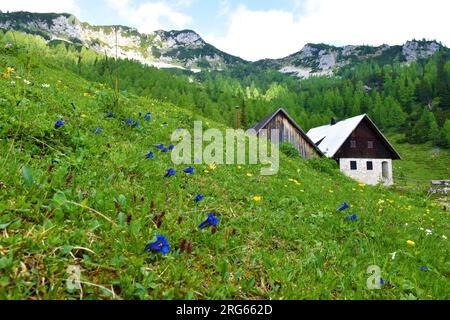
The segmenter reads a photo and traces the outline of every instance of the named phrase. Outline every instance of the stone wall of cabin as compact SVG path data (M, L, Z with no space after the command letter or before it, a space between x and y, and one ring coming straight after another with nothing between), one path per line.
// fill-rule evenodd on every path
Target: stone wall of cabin
M388 186L393 184L392 163L392 159L384 159L362 158L339 158L339 166L341 171L348 176L362 183L370 185L375 185L380 183ZM368 160L372 162L373 170L367 170L367 164ZM356 170L351 170L351 161L356 161ZM383 176L383 162L385 166L385 176Z

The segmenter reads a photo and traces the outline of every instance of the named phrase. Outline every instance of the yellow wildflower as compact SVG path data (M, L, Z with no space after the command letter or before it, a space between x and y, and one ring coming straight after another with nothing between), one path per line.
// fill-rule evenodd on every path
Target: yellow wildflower
M334 193L334 191L330 189L329 191L328 189L329 193Z
M213 163L211 164L209 164L208 167L210 170L215 170L216 169L216 165Z
M87 115L83 113L81 114L81 118L85 119L86 117L87 119Z
M411 246L415 246L415 242L411 240L407 240L407 245L413 247Z
M7 72L9 73L14 72L14 68L10 67L7 67Z
M209 173L209 171L208 170L204 170L205 173Z
M252 177L254 175L252 173L248 173L246 174L248 177Z
M84 95L82 96L89 97L92 95L90 93L86 92L82 94Z
M299 191L303 193L306 191L302 189L302 190Z
M237 169L241 170L239 169L243 168L241 166L237 166Z
M260 202L262 198L261 196L255 195L253 198L254 201L256 202Z

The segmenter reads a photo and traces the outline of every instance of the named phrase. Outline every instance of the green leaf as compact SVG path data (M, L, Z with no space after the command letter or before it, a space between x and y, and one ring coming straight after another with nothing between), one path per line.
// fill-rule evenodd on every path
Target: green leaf
M25 184L29 189L33 184L33 176L31 171L29 167L27 166L23 166L21 170L23 178L24 178Z
M6 229L12 222L11 220L11 222L0 224L0 230Z
M118 215L118 221L119 225L124 225L125 223L126 216L125 213L121 212L119 212Z

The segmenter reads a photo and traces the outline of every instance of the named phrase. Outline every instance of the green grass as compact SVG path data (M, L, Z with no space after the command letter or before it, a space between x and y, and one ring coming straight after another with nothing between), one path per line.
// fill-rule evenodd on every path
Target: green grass
M398 183L402 183L401 179L407 179L414 183L414 180L428 181L435 180L450 180L450 167L449 163L450 157L450 150L448 149L433 147L431 143L419 144L397 143L404 137L400 135L395 135L389 138L396 149L401 154L402 160L400 161L394 161L394 178L400 178Z
M399 194L387 188L363 186L344 176L326 160L305 161L281 155L279 174L272 176L259 176L260 166L218 165L214 171L202 164L195 165L195 175L189 176L181 172L185 166L172 166L169 154L155 152L156 159L146 159L145 154L157 143L169 144L170 134L178 128L192 129L191 116L184 110L166 103L122 93L120 108L112 119L104 118L110 107L112 92L104 85L89 82L46 61L34 60L31 69L22 55L0 54L0 69L3 73L10 64L17 68L11 79L0 79L0 299L80 299L80 291L67 289L68 266L81 266L82 299L430 299L449 299L449 267L448 222L448 214L414 193ZM145 246L157 234L165 235L172 247L166 257L144 251ZM386 284L379 290L367 290L367 269L370 265L379 265ZM221 218L217 232L195 229L211 211ZM151 111L152 122L141 120L141 127L135 128L124 125L122 119ZM192 254L182 253L177 249L182 238L194 244ZM169 166L178 170L175 177L163 178L165 171ZM163 210L166 214L159 230L154 221ZM352 208L340 213L336 209L345 200ZM54 129L55 121L62 117L66 123L61 129ZM200 192L206 198L197 205L191 200ZM344 215L358 214L358 222L346 221ZM92 134L97 125L103 129L101 135ZM208 121L209 126L224 129L223 125ZM263 197L259 203L252 200L255 195ZM407 239L416 242L414 247L407 246ZM429 268L429 272L419 271L424 264ZM419 228L432 229L431 236Z

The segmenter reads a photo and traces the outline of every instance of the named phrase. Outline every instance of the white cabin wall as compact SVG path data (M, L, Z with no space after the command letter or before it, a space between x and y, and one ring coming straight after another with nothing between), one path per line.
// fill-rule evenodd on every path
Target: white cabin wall
M376 159L354 158L339 158L339 164L340 170L348 176L362 183L370 185L375 185L381 182L385 185L393 185L393 180L392 159ZM382 163L387 161L387 167L388 176L385 180L382 175ZM351 170L350 163L352 161L356 161L357 165L357 170ZM367 170L367 161L372 161L373 165L373 170Z

